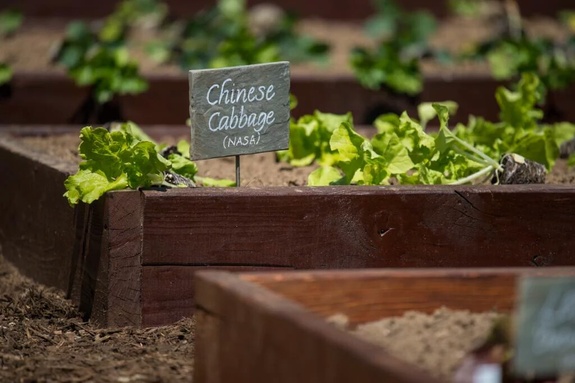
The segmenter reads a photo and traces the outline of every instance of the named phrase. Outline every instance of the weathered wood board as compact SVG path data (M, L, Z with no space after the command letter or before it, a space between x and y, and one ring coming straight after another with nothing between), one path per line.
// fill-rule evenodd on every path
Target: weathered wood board
M435 382L436 380L415 366L399 361L381 348L365 342L326 323L325 319L334 314L343 314L350 318L350 325L355 325L388 317L401 315L410 310L430 313L441 307L478 312L495 310L502 313L514 312L519 277L526 275L575 275L575 267L537 269L514 268L504 269L435 269L369 270L245 273L237 274L200 271L196 278L197 336L194 381L201 383L240 381L255 383L273 382L294 382L333 383L354 381L369 382Z
M103 0L82 4L74 0L52 0L48 2L39 0L3 0L3 6L20 10L29 17L43 17L71 19L83 18L87 19L104 17L114 10L117 0ZM336 6L329 0L316 1L298 0L274 2L287 10L291 11L302 17L310 17L347 20L361 20L372 15L375 11L372 0L339 0ZM533 1L524 1L520 4L524 15L538 15L542 14L555 17L558 11L568 9L571 5L570 0L549 0L545 2ZM174 15L181 17L190 17L197 12L214 4L213 0L198 0L194 1L178 0L165 0ZM449 15L447 1L403 0L402 5L407 9L414 10L424 8L429 10L437 15ZM248 7L267 2L264 0L247 0Z
M496 186L336 187L201 188L160 191L125 191L109 193L103 200L89 207L82 205L73 210L63 198L65 176L76 169L56 158L30 154L10 143L6 136L0 136L0 176L7 181L0 190L0 241L4 256L37 280L66 290L93 319L112 325L156 325L175 321L193 312L193 276L198 269L209 268L241 270L279 268L302 269L431 267L438 268L475 267L566 266L575 264L575 189L567 185ZM27 134L63 132L68 128L50 129L20 127L16 130Z
M318 111L342 114L352 112L355 124L370 124L373 119L383 113L408 111L411 116L416 116L416 105L421 102L457 100L459 107L457 114L450 119L450 123L467 122L470 113L494 121L498 119L499 109L494 97L496 88L503 83L486 76L457 76L425 78L423 91L419 99L409 99L381 91L370 90L362 87L353 76L312 77L293 74L291 80L291 93L298 98L298 106L291 112L295 118ZM68 124L88 94L87 89L77 88L65 74L44 74L16 72L11 83L12 91L9 97L0 99L0 124ZM183 125L189 117L189 86L186 74L145 76L149 83L149 90L139 95L118 97L116 106L124 119L147 125ZM575 121L575 111L569 102L574 98L575 86L554 93L554 118L564 121Z
M190 119L191 125L190 157L194 160L288 149L289 143L290 105L290 71L288 62L273 63L215 69L189 70Z

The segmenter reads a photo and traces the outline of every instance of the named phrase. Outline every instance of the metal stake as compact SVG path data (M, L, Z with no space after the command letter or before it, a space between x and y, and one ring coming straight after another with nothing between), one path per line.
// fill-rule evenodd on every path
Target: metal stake
M236 187L240 187L240 155L236 155L235 157L236 159L235 163L236 165Z

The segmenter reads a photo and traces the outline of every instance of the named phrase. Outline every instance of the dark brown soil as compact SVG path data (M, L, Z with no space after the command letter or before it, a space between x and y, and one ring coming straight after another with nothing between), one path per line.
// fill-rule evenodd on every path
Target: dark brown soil
M82 320L82 316L60 292L37 284L19 274L0 254L0 382L7 382L148 382L191 382L194 360L194 336L195 326L193 318L184 319L174 325L147 329L119 328L99 328Z
M283 162L277 162L274 152L240 156L241 185L245 187L280 186L302 186L307 184L307 176L314 170L316 166L300 167L295 167ZM10 139L14 145L23 145L29 150L33 150L39 154L54 158L74 164L78 163L77 149L79 142L79 137L73 133L41 137L29 136ZM197 175L214 178L235 180L235 157L226 157L215 159L197 161L199 171ZM575 167L568 167L565 160L558 160L554 169L545 177L545 184L575 184ZM167 143L174 142L178 139L172 137L163 137L158 140Z
M60 292L41 286L21 276L0 256L0 382L158 382L191 381L194 355L194 323L191 317L170 326L148 329L116 328L99 328L82 320L82 316ZM389 346L394 353L411 355L409 360L436 366L438 374L449 374L460 359L463 351L456 351L448 361L438 363L434 358L448 353L414 341L425 337L416 335L421 324L435 328L436 337L445 338L449 348L462 340L459 334L453 339L446 334L455 332L448 324L453 321L466 328L473 327L471 323L488 323L493 314L486 314L483 319L459 313L452 316L441 311L435 320L446 326L439 329L425 322L429 320L412 313L403 320L395 320L387 324L400 334L389 341L396 345ZM250 187L289 185L303 185L311 168L296 168L274 161L274 152L242 157L242 185ZM76 150L79 140L76 134L40 137L10 138L11 142L41 154L38 158L55 158L74 167L78 160ZM233 178L235 173L233 158L202 161L199 165L202 174L214 177ZM549 182L574 183L575 171L561 162ZM471 330L465 347L472 347L485 326ZM405 334L412 334L413 343L405 341ZM438 339L433 340L434 347L439 344Z

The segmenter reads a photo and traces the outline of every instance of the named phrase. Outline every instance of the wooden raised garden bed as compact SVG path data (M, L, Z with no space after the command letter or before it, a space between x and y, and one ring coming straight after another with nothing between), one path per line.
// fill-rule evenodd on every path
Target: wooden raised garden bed
M554 266L575 265L575 189L569 185L461 186L308 187L304 186L178 189L112 192L93 205L70 208L63 196L65 178L78 166L55 153L33 151L18 142L18 137L28 135L47 137L67 132L77 134L78 128L54 127L1 127L0 132L0 176L3 181L0 192L0 245L4 256L33 278L67 291L89 317L107 325L157 325L177 320L193 311L193 275L198 270L208 268L242 270L279 268L316 269L384 267L471 267Z
M457 100L459 105L458 113L452 118L452 122L466 122L470 113L494 121L498 119L499 108L493 96L497 87L503 83L486 76L474 76L460 75L446 78L439 76L426 78L423 92L418 100L392 95L384 91L375 91L362 87L352 75L343 75L319 77L305 75L292 75L290 91L298 98L298 105L293 113L294 117L312 113L316 110L339 114L351 112L357 124L369 124L380 114L392 112L398 114L405 110L415 117L418 103L448 100ZM10 90L4 98L0 94L0 124L68 124L87 95L87 90L76 87L72 81L63 74L56 73L42 74L17 72L12 81ZM149 90L137 96L121 96L116 101L116 106L124 120L136 121L141 124L158 124L181 125L189 118L188 105L189 84L186 74L176 75L148 75ZM554 99L557 118L563 121L575 121L575 113L569 103L575 90L575 86L559 92Z
M454 100L459 104L458 112L450 122L467 122L469 114L480 116L492 121L497 120L499 111L494 95L495 89L503 83L494 79L490 73L487 64L444 66L423 59L422 72L424 76L422 92L413 98L383 90L378 91L364 88L353 74L349 62L352 47L373 45L373 41L362 32L361 22L372 15L371 3L367 0L358 3L347 0L335 6L321 2L298 1L288 4L298 10L302 18L303 32L329 44L332 48L329 64L325 67L293 63L290 92L298 98L298 106L293 112L294 118L318 111L341 114L351 112L357 124L370 124L380 114L391 112L399 114L405 110L415 117L419 102ZM0 124L57 124L86 123L76 113L89 95L87 88L78 88L65 73L62 66L50 63L55 45L63 36L65 25L61 17L82 11L85 18L108 15L113 9L114 1L98 2L86 7L78 7L66 0L40 5L34 0L18 2L27 18L22 29L14 33L14 42L19 34L28 36L23 41L30 49L23 49L19 43L3 58L15 72L11 82L0 87ZM141 124L181 125L189 118L189 86L187 74L175 65L158 65L137 45L143 42L131 42L141 72L149 84L148 90L135 96L120 96L115 99L110 113L102 115L99 123L114 120L131 120ZM465 20L449 20L442 23L445 28L430 36L441 49L470 45L491 28L491 24L467 25L472 21ZM551 92L552 108L546 116L555 121L575 121L575 113L569 104L575 93L574 85L562 91ZM178 17L192 14L210 2L184 2L175 0L166 2ZM400 5L409 9L427 5L437 10L445 7L445 2L426 3L419 0L412 0ZM537 2L520 3L524 17L539 13ZM557 10L570 6L563 0L557 0L557 4L545 3L543 8L556 17ZM534 28L557 34L558 26L552 27L544 23L544 28ZM361 17L354 17L354 11L360 12ZM251 6L261 1L247 1ZM452 37L462 35L461 41ZM143 40L152 38L144 34ZM331 18L343 20L334 22ZM341 12L340 16L330 15Z
M514 314L518 282L521 276L575 276L575 268L522 269L511 268L502 270L487 269L417 270L368 270L248 273L233 274L229 273L203 272L198 273L196 301L197 337L194 381L204 383L243 381L255 383L264 382L370 382L435 382L442 381L416 365L401 361L393 354L337 328L325 320L335 315L346 315L351 327L385 318L401 316L409 311L431 314L437 309L466 310L476 313L495 311L502 314Z
M104 17L113 10L117 2L116 0L105 0L81 5L72 0L53 0L49 2L41 2L37 0L6 0L2 3L8 8L18 9L28 15L36 17L85 18L93 18ZM336 6L328 0L310 2L305 0L276 1L275 3L304 17L317 17L346 20L363 19L371 15L374 10L372 0L339 0ZM521 5L526 15L541 14L554 15L560 10L568 8L571 4L568 0L551 0L544 3L537 1L524 1ZM213 4L212 0L193 1L177 0L165 0L175 14L182 16L189 16L202 9ZM447 14L447 1L430 2L423 0L401 0L402 6L411 9L417 9L426 8L440 16ZM267 2L263 0L246 0L249 6Z

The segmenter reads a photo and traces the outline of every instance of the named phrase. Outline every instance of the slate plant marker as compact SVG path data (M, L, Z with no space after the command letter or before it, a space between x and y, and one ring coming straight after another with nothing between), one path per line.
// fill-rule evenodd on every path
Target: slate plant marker
M575 371L575 277L556 277L552 278L532 277L527 277L520 280L518 308L517 340L514 364L516 372L524 376L550 377L562 373Z
M190 155L192 160L197 160L229 156L236 156L236 185L240 187L240 155L257 153L287 149L289 144L290 103L289 97L290 83L290 73L289 62L275 62L277 63L260 64L214 69L189 70L189 90L191 133Z

